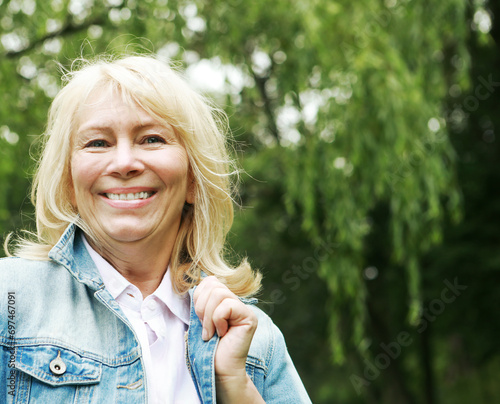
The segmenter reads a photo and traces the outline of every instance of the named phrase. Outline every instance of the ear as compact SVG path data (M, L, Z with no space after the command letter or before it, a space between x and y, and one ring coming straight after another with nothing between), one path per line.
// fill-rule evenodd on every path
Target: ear
M192 173L190 172L188 176L188 183L186 195L186 202L189 204L194 204L195 198L195 194L196 184L195 179Z

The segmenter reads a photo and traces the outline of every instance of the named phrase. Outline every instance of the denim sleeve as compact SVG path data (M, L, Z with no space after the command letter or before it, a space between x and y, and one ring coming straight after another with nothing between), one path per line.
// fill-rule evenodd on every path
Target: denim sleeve
M255 354L265 361L264 367L263 385L258 387L264 400L268 404L299 404L312 403L297 372L287 349L283 335L279 329L266 314L254 307L256 313L259 321L259 325L250 350L250 355Z

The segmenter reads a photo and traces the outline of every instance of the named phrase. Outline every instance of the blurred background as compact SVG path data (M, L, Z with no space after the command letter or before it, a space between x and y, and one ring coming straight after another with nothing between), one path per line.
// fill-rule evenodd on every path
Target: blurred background
M13 229L34 229L33 212L28 195L37 149L33 142L44 130L48 106L60 87L60 67L70 68L73 59L107 53L153 53L183 69L189 81L229 114L235 157L244 170L239 183L239 204L229 241L228 260L248 256L251 264L265 275L261 306L283 331L291 354L314 403L358 403L431 404L500 402L499 304L500 260L499 238L500 198L499 141L495 140L500 123L500 30L495 18L500 16L500 2L483 0L273 0L106 0L0 0L0 233L3 239Z

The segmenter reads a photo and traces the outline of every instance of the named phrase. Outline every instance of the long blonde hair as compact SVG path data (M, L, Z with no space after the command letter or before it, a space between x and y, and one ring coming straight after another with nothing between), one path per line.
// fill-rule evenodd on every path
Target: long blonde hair
M49 112L47 129L43 137L42 154L37 167L31 195L36 215L37 232L35 240L20 238L14 247L14 255L34 260L48 260L48 254L69 224L75 223L98 244L91 228L81 219L71 201L72 183L70 172L71 141L77 111L93 91L107 86L119 92L126 101L135 103L160 122L172 125L187 151L191 173L195 181L195 204L185 206L177 238L172 253L170 264L174 286L181 294L200 279L200 271L216 276L238 295L247 296L255 294L260 287L261 275L252 271L247 261L243 260L237 268L233 268L226 263L222 256L225 240L233 220L233 200L231 194L231 179L234 165L227 152L227 119L224 113L211 105L207 99L191 89L179 73L170 66L150 56L129 56L116 59L101 57L93 61L80 60L78 69L66 73L62 78L66 83L54 99Z

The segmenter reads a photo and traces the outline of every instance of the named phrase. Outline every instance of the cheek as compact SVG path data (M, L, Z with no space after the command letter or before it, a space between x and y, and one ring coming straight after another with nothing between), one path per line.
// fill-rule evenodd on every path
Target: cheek
M78 201L91 187L96 176L97 168L97 164L93 163L87 159L82 158L76 155L72 157L70 174L72 201L74 206L78 206Z
M164 175L166 175L166 182L175 188L179 196L184 195L188 190L188 172L187 167L183 166L181 167L177 167Z
M152 167L163 181L166 184L181 186L187 185L188 177L188 166L189 168L187 157L182 149L161 157ZM169 162L166 165L165 162Z

